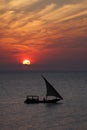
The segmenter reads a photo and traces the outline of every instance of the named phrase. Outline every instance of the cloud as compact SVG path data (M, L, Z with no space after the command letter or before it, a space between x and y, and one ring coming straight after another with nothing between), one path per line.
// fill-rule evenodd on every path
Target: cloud
M1 8L0 9L7 10L13 10L18 9L18 10L24 7L33 5L34 4L40 1L38 0L11 0L5 1L1 0L0 2L0 6Z
M87 48L87 24L86 26L87 18L87 0L85 0L78 2L70 2L67 0L62 3L60 2L62 1L54 0L55 1L50 0L46 1L34 0L11 0L5 1L1 0L0 3L0 13L1 11L0 18L0 39L1 37L0 47L2 50L3 56L5 52L14 55L20 53L20 54L25 53L29 54L38 51L41 53L43 48L43 51L48 51L51 56L50 50L54 52L55 51L59 51L59 48L66 48L64 49L71 48ZM33 7L37 6L36 7L36 8Z

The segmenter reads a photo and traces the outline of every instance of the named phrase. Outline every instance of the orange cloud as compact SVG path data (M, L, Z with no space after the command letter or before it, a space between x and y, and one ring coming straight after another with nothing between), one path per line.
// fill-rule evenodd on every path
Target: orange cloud
M64 49L71 48L83 48L87 48L87 28L86 24L87 20L87 0L79 1L75 2L68 2L67 0L63 3L61 3L61 1L52 0L44 1L45 2L38 0L11 0L3 2L3 0L1 0L0 3L0 52L3 54L0 54L1 55L5 56L5 52L9 55L17 56L26 55L30 55L38 60L41 54L44 60L46 56L42 55L42 53L45 53L50 55L49 60L52 56L51 52L55 53L55 50L57 54L61 53L60 48L66 48ZM34 56L31 55L36 55Z

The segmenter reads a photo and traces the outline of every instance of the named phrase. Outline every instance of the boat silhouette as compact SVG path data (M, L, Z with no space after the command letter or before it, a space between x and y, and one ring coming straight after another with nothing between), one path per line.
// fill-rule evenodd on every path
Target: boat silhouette
M26 100L23 102L27 104L40 103L56 103L61 100L63 100L63 98L52 85L48 82L46 78L42 75L43 80L44 79L46 86L46 91L47 89L46 95L45 99L44 97L42 101L41 99L40 101L39 96L33 95L27 95ZM49 99L47 98L51 96L55 98L51 99Z

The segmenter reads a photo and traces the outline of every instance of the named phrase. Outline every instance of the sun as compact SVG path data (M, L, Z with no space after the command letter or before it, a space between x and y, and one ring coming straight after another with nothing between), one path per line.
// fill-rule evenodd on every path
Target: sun
M24 65L30 65L31 63L29 59L24 59L22 63Z

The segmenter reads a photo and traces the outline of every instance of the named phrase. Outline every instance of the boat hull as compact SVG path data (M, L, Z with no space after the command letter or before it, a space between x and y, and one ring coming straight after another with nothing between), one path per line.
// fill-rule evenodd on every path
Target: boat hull
M27 104L32 104L45 103L56 103L62 99L58 99L46 100L33 100L27 99L23 102Z

